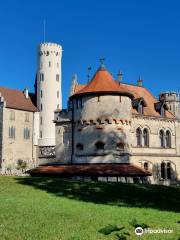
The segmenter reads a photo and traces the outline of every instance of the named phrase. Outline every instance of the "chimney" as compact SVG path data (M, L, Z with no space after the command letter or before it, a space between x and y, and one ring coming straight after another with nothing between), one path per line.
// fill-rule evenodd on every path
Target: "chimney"
M29 97L28 89L26 87L23 92L25 96L26 99L30 98Z
M120 84L122 81L122 77L123 75L121 70L120 69L117 75L117 82Z
M137 82L137 86L142 87L142 80L140 75L139 78Z

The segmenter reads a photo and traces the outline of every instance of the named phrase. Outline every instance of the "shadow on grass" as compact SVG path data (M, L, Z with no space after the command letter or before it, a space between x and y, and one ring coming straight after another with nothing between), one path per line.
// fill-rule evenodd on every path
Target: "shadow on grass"
M131 207L150 208L167 211L180 212L180 188L174 187L169 187L157 185L152 185L115 183L91 182L78 181L67 179L57 178L35 177L24 177L22 178L16 178L16 181L20 184L32 186L37 189L40 189L60 197L64 197L81 201L90 202L98 204L103 204L121 206Z

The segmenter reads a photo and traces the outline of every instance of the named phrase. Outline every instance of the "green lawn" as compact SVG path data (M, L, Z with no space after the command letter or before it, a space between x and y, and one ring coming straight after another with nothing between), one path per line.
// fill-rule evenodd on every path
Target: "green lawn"
M0 240L61 240L99 240L103 239L122 240L129 239L178 240L180 236L180 188L148 185L139 185L115 183L85 182L52 178L11 177L0 176ZM136 236L132 224L134 218L139 225L147 224L150 228L168 228L174 231L170 234L145 234L140 237ZM115 229L116 226L121 229L108 234L108 228ZM111 227L108 225L116 225Z

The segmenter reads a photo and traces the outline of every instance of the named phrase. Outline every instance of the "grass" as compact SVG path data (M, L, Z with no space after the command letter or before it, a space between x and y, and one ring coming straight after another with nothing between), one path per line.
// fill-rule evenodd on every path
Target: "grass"
M103 240L124 240L140 239L165 240L178 240L180 236L180 205L180 188L148 185L139 185L116 183L84 182L53 178L10 177L0 176L0 240ZM145 234L140 237L136 236L134 232L134 227L139 226L147 226L151 228L161 228L172 229L174 233L168 234Z

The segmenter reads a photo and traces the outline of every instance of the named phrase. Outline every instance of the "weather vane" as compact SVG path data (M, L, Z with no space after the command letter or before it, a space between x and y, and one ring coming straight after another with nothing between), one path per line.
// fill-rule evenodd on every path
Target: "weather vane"
M91 67L90 65L87 69L88 75L87 73L88 81L89 83L90 77L90 72L92 68Z
M100 67L101 69L105 69L105 65L104 64L105 58L101 58L99 59L100 63Z

